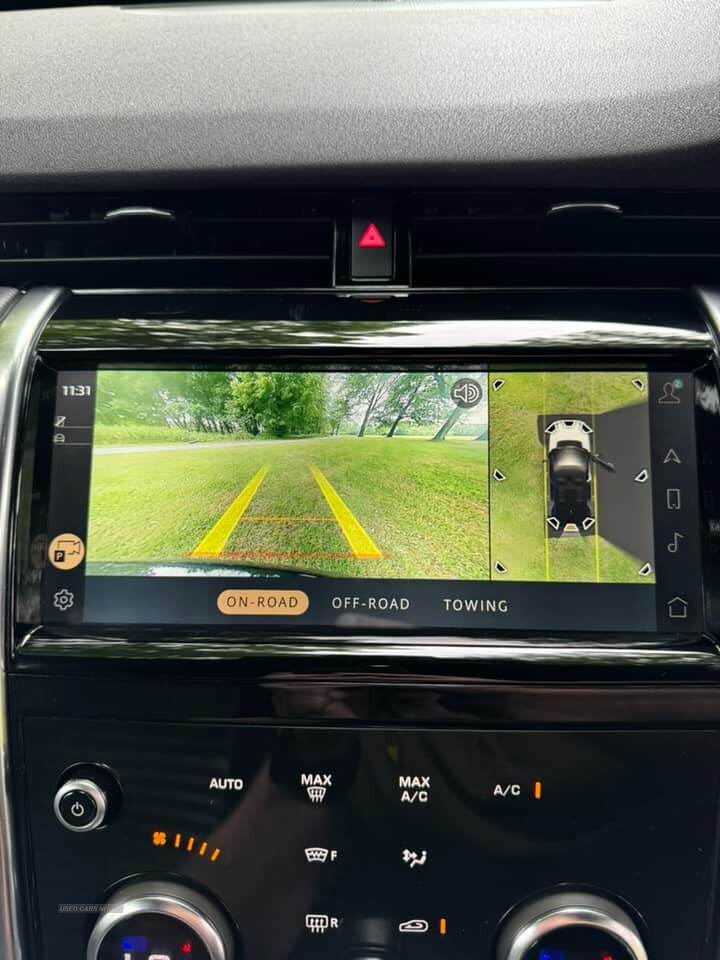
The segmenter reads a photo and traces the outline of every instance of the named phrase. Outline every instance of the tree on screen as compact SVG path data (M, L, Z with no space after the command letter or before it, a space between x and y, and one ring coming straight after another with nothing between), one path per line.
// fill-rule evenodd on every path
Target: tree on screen
M231 373L202 371L189 373L184 397L189 415L197 431L230 433L233 425L227 411L227 405L231 395Z
M445 374L440 374L440 391L446 414L446 418L435 434L431 439L436 442L445 440L452 430L467 412L467 410L455 404L450 397L450 388L457 378L456 374L449 375Z
M344 392L340 391L335 393L328 401L327 415L328 429L332 435L337 435L340 431L341 426L349 416L352 410L352 404L349 398Z
M445 439L456 424L467 411L456 405L450 414L432 438L433 441L441 441Z
M157 371L104 371L98 379L98 397L96 422L101 425L145 425L195 429L199 432L227 432L230 428L225 406L230 390L231 374L227 372Z
M363 437L372 419L382 408L395 382L401 375L393 375L381 372L359 372L350 374L344 380L342 395L349 409L359 408L363 410L361 423L357 436Z
M175 386L178 376L186 377L185 374L159 372L142 370L106 373L100 374L96 417L96 423L109 425L126 424L165 424L168 416L167 399L169 383Z
M324 430L326 419L326 378L320 374L308 373L248 372L238 374L230 383L230 395L226 402L226 414L252 436L265 435L278 438L318 434Z
M437 403L441 390L437 376L427 373L410 372L398 375L391 386L386 400L377 418L379 423L388 428L386 438L392 438L403 421L419 424L431 422L435 419Z

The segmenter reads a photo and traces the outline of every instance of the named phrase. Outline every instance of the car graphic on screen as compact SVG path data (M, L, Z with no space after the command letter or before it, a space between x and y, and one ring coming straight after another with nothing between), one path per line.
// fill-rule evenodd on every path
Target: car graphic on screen
M595 523L591 464L595 463L608 471L614 472L614 465L603 460L592 450L593 430L586 421L574 420L554 420L546 429L547 442L548 500L548 524L562 535L578 535L589 532Z

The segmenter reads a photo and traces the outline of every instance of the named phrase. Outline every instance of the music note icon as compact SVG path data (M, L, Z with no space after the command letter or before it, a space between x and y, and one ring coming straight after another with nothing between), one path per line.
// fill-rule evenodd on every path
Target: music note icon
M673 538L671 542L667 544L667 548L668 552L673 553L677 553L679 549L680 541L685 537L681 534L676 532L673 534Z

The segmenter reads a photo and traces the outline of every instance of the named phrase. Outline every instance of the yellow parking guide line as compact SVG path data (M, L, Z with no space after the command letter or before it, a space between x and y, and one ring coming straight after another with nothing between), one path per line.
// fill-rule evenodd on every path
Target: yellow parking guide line
M209 532L193 550L191 556L218 556L223 550L233 531L247 509L269 471L269 465L264 465L255 474Z
M545 430L547 426L547 375L544 371L543 376L543 429L542 437L543 445L543 459L542 463L544 494L543 516L544 548L544 572L546 581L550 581L550 550L547 518L549 493L548 476L549 465L548 442L546 438Z
M547 517L548 495L549 495L548 480L549 458L544 454L542 463L543 473L544 499L544 503L545 507L543 520L544 542L544 576L546 581L550 581L550 552Z
M599 518L598 503L597 464L593 464L593 475L592 479L593 497L595 512L595 527L593 536L594 544L595 574L595 579L597 583L601 582L600 558L599 541Z
M333 514L345 538L356 557L362 559L382 559L383 555L349 508L321 471L315 465L309 465L310 470Z
M592 486L595 521L593 537L594 543L595 577L597 583L601 583L599 536L598 484L597 477L598 467L597 463L593 463ZM591 446L595 449L596 441L596 423L594 395L594 385L593 374L590 372L590 387L591 407L592 411L591 420L593 433L591 440Z

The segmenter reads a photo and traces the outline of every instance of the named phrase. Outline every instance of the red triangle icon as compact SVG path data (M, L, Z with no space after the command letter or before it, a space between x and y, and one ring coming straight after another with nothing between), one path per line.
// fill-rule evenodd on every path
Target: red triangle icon
M377 227L374 223L370 223L362 235L358 243L359 249L384 248L386 245L385 240Z

